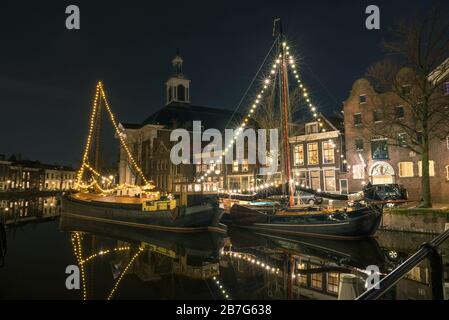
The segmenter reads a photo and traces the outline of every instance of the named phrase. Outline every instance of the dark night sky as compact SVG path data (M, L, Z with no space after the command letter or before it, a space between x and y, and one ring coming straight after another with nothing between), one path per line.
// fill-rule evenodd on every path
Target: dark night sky
M0 137L0 154L22 153L29 158L47 162L76 165L85 139L88 115L96 81L103 80L113 109L122 122L139 122L164 105L164 84L171 72L170 61L179 46L184 59L184 70L191 80L191 99L194 104L234 109L263 59L272 41L272 20L282 16L286 34L304 60L304 76L319 106L326 111L338 110L350 91L353 81L362 75L371 63L382 58L380 43L395 20L409 16L429 7L431 1L425 0L364 1L360 0L331 1L319 0L272 1L122 1L115 3L109 1L39 1L25 3L21 1L0 1L0 102L1 114ZM65 7L70 4L78 4L81 11L81 31L65 30ZM365 7L370 4L379 5L381 12L381 31L368 31L365 27Z

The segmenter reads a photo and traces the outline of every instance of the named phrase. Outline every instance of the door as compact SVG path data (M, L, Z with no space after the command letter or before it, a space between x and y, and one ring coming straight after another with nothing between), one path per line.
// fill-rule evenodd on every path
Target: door
M348 194L348 179L340 179L340 193L343 194Z

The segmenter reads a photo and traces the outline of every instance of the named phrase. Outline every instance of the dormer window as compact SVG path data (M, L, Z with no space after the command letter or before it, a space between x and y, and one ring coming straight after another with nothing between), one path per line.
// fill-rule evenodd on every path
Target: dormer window
M318 123L314 122L315 123L310 123L306 124L305 129L305 133L308 134L313 134L318 133Z

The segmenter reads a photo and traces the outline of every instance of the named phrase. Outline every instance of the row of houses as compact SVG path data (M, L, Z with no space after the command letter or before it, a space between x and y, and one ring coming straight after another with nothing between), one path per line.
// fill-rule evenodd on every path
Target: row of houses
M44 164L38 161L22 160L18 160L13 157L6 158L4 155L0 155L0 191L25 191L27 190L34 191L69 190L73 188L76 176L76 170L67 166L52 165Z
M421 165L419 156L408 149L381 136L371 134L365 125L368 122L378 122L383 120L376 117L374 101L383 100L385 107L393 108L394 112L405 121L413 121L405 105L390 94L376 91L367 79L359 79L354 83L348 99L343 103L343 107L337 115L330 116L320 115L317 121L304 121L296 124L295 134L290 137L292 171L294 180L299 184L324 191L338 193L348 193L360 191L367 183L377 184L396 183L404 185L408 190L410 199L420 200ZM186 164L174 165L170 159L170 151L174 144L170 139L171 132L175 129L185 129L193 135L192 121L201 121L202 129L214 128L223 132L230 118L240 117L229 110L193 105L190 101L190 81L182 71L182 58L178 55L172 62L174 73L166 83L167 100L166 105L151 115L141 123L133 124L120 124L128 144L144 173L149 178L163 191L176 193L199 194L216 193L222 189L240 192L253 190L265 182L265 177L259 175L259 164L249 164L247 160L219 166L211 170L208 164ZM443 202L449 198L449 138L431 141L430 177L433 202ZM120 183L138 183L129 164L124 148L120 149L119 176ZM195 178L209 171L202 183L197 183ZM273 179L280 182L281 176L278 171ZM449 86L446 82L446 93L449 93Z

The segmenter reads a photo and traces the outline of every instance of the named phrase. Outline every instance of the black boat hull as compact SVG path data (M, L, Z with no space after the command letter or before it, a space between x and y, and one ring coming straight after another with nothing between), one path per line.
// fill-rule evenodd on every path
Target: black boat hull
M382 215L382 210L374 206L368 206L359 208L347 214L342 211L331 214L323 213L313 213L294 215L295 214L281 215L271 215L250 206L244 205L234 205L231 210L232 224L244 228L268 232L307 237L314 237L330 239L349 240L355 240L374 236L380 224Z
M83 201L69 197L63 197L61 202L63 213L74 218L80 218L99 222L103 222L133 227L172 232L184 232L188 233L193 232L213 231L225 233L227 229L219 222L224 211L214 203L205 203L186 207L185 209L156 211L153 212L143 211L131 208L125 208L121 205L115 206L114 204Z

